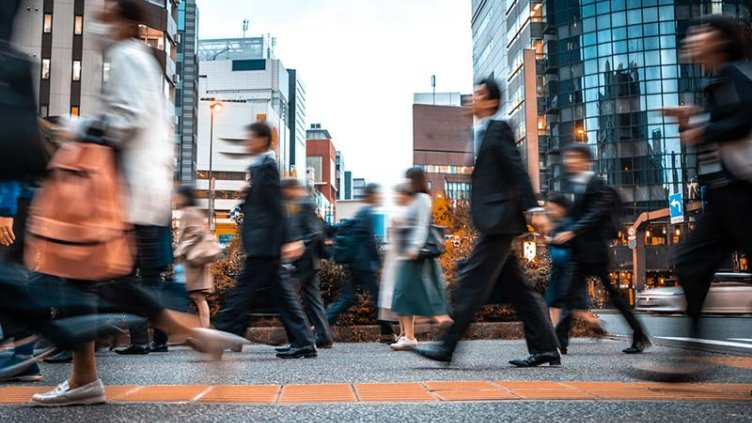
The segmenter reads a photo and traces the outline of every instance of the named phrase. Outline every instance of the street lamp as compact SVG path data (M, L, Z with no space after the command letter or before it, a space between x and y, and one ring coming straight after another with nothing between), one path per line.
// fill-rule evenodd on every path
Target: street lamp
M215 101L210 104L210 130L209 175L208 174L209 182L209 214L208 212L209 226L210 229L213 233L215 229L215 185L213 175L213 155L214 133L214 123L215 113L218 113L222 111L223 107L222 103L218 101Z
M580 137L580 142L583 143L585 142L584 138L585 132L584 128L581 127L576 130L576 134Z

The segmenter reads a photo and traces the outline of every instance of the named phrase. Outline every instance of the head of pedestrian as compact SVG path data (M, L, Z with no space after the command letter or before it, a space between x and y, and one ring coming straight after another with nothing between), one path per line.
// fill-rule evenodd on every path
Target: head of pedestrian
M726 63L749 60L752 55L752 42L750 35L749 24L739 19L720 15L711 15L699 19L690 28L683 44L683 55L696 63L702 65L708 70L713 71Z
M571 175L577 175L588 171L591 169L594 158L592 151L587 145L575 143L565 147L563 161L566 172Z
M285 200L289 201L293 201L301 199L308 195L308 193L304 185L297 179L293 178L289 178L281 181L281 186L282 194Z
M89 31L95 36L103 50L107 49L112 45L118 42L129 39L139 37L140 29L144 23L145 17L142 1L136 0L107 0L97 17L97 22L89 26Z
M410 183L404 182L395 186L394 190L395 192L395 203L400 206L405 206L409 205L414 195L411 189Z
M272 130L268 125L262 122L255 122L247 126L247 136L243 144L247 149L248 153L255 156L263 154L269 151L272 147Z
M479 80L475 85L474 92L472 99L472 109L475 116L480 119L496 115L501 104L501 90L497 81L490 77Z
M381 189L380 185L373 183L369 183L366 187L364 191L365 197L365 201L368 205L375 206L380 206L382 203Z
M422 168L418 167L412 167L406 171L405 177L406 177L409 183L410 189L413 195L421 193L430 195L430 190L426 178L425 173Z
M559 193L552 193L547 197L545 206L547 214L552 221L556 222L560 221L568 216L571 206L571 202L567 196Z
M178 209L183 209L189 207L195 207L198 205L197 201L197 197L195 187L188 185L183 185L178 188L174 198L175 207Z

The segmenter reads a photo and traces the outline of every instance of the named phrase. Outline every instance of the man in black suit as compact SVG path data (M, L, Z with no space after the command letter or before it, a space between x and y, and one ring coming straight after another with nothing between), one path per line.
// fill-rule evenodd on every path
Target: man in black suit
M350 283L343 287L336 301L330 305L327 311L327 319L330 325L334 324L338 316L352 306L355 300L355 295L358 288L370 293L375 310L377 310L379 288L378 287L377 274L381 266L381 258L378 243L375 234L375 217L373 209L381 203L380 187L376 184L368 184L365 190L366 198L366 206L361 208L354 219L354 240L352 244L355 249L352 259L348 265L351 277ZM382 342L392 343L396 340L392 326L387 322L379 320Z
M509 361L517 367L532 367L544 364L559 365L561 360L555 335L542 297L530 286L515 256L512 244L516 237L527 231L526 212L531 216L531 223L541 233L547 233L548 220L539 207L528 175L515 144L512 131L506 122L492 119L500 105L501 92L495 80L489 78L478 82L473 97L473 111L477 119L474 142L476 158L472 179L471 206L473 222L480 235L472 254L463 267L454 296L454 325L446 332L437 346L418 348L416 353L432 360L450 362L457 345L472 322L476 310L486 302L497 287L515 308L524 325L528 349L531 355L527 359Z
M609 256L606 229L609 224L610 198L605 182L591 171L593 158L590 148L583 144L573 144L566 148L564 155L564 163L574 194L574 199L571 216L574 223L569 231L558 234L554 239L555 243L574 242L574 256L575 266L570 287L570 295L574 296L583 290L588 278L592 276L599 278L611 298L612 302L626 320L633 331L633 344L622 352L629 354L641 353L650 344L650 340L629 306L619 294L618 290L611 285L608 270ZM568 332L572 321L571 314L559 321L557 333ZM599 324L596 329L601 330Z
M242 208L244 218L241 229L242 244L246 255L245 263L236 285L230 293L225 305L216 317L215 328L243 336L249 323L248 313L259 288L270 287L279 311L281 320L292 337L290 350L277 354L281 358L313 357L317 355L313 334L297 295L282 270L282 261L292 262L304 253L305 247L300 234L285 212L281 195L280 178L271 139L271 130L266 124L258 122L249 125L246 146L254 158L250 170L250 184Z
M302 257L293 263L295 270L296 288L302 300L308 316L315 329L317 348L331 348L333 343L333 335L326 317L326 313L321 293L319 279L319 272L321 268L321 250L324 246L324 223L316 213L316 208L309 194L298 179L287 179L282 181L283 195L287 203L289 213L294 216L305 245L305 252Z

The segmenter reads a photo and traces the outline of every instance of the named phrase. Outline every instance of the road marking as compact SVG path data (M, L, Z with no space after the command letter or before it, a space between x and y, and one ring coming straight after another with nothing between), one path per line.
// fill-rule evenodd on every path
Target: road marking
M752 349L752 344L748 344L737 342L731 342L716 340L700 339L696 338L680 337L655 337L653 338L675 341L681 341L697 343L701 344L721 346L730 347L735 347L748 349Z
M733 341L737 341L748 342L752 343L752 338L728 338L728 340Z

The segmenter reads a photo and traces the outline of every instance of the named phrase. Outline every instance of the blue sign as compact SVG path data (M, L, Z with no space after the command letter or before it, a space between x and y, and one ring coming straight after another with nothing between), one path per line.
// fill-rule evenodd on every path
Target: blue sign
M669 195L669 207L671 224L675 224L684 222L684 208L683 195L680 191L679 193Z

